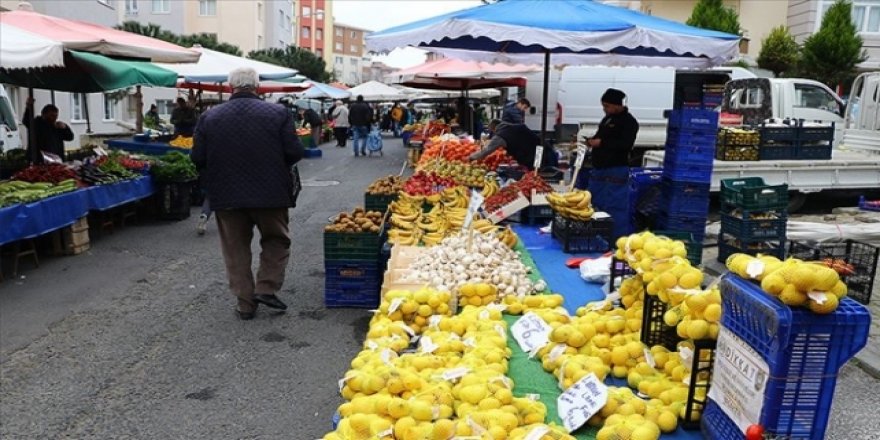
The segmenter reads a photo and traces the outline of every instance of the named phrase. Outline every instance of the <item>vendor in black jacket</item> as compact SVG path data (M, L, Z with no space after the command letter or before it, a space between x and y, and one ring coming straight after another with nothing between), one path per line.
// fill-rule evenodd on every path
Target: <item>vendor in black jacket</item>
M591 149L592 165L588 188L592 195L595 210L607 212L614 220L614 239L630 233L629 208L629 155L633 147L640 126L624 104L625 94L619 90L610 88L601 96L601 103L606 116L601 121L595 135L586 140L587 147Z
M489 131L494 134L487 147L479 151L472 154L469 158L471 160L481 160L488 156L499 148L504 148L508 154L516 160L518 164L533 171L536 151L536 147L541 145L540 138L524 124L513 124L504 122L497 120L492 120L489 125ZM544 156L546 159L547 155L545 152Z
M64 142L74 140L74 134L68 125L58 120L59 110L55 105L49 104L43 107L40 115L33 119L33 128L31 124L34 104L32 98L28 98L23 124L29 129L34 131L34 145L28 145L28 156L30 161L34 163L43 163L42 151L56 155L64 162L65 154Z

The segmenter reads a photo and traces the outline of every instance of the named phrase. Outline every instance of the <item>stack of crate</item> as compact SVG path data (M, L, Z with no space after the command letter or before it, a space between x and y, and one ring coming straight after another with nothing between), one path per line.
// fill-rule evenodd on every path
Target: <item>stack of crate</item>
M735 253L746 253L751 255L762 254L776 256L780 259L784 257L786 236L788 196L788 185L766 185L762 178L754 177L737 179L726 179L721 181L721 226L718 242L719 247L718 261L725 262L728 256Z
M702 243L704 236L709 207L710 185L716 143L718 120L718 113L711 111L683 109L672 111L669 120L661 187L662 195L656 229L692 234L697 243Z
M325 307L377 308L379 303L380 275L384 269L381 254L381 234L367 232L355 233L331 232L324 231L325 293Z

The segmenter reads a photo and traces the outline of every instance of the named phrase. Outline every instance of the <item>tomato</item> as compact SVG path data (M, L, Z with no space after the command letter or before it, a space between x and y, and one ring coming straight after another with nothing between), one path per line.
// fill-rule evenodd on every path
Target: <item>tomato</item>
M753 424L748 427L746 431L745 440L763 440L764 436L764 429L761 425Z

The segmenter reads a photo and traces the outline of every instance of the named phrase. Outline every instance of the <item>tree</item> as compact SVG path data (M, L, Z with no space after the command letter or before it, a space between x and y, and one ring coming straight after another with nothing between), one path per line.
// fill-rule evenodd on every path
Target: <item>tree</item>
M248 58L298 70L300 74L305 76L312 80L320 82L330 82L331 75L326 70L326 65L324 60L307 50L291 45L283 49L277 48L262 49L257 51L252 51L248 53Z
M690 17L686 23L692 26L724 32L740 36L741 30L737 12L731 8L725 7L721 0L699 0L695 6Z
M135 21L127 21L115 27L117 29L154 38L165 41L185 47L191 47L197 44L204 48L226 53L241 57L242 52L237 46L227 43L218 41L215 35L206 33L186 35L178 35L163 29L158 25L151 23L144 25Z
M762 42L762 47L757 59L757 63L760 68L766 69L772 71L777 78L786 72L790 72L797 67L800 49L794 38L789 32L786 26L781 25L772 29L768 36Z
M820 81L833 88L845 83L854 76L856 65L866 60L866 53L862 48L863 42L854 25L851 16L852 4L845 0L837 0L829 9L823 19L819 31L807 38L804 43L801 57L800 70L803 75Z

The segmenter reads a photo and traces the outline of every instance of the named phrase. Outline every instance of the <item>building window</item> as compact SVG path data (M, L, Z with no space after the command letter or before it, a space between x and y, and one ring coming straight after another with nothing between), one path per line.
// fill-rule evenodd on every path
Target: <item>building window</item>
M311 33L309 27L304 27L302 28L302 32L301 34L302 38L310 38Z
M261 3L257 3L257 20L261 22L263 21L263 10L262 5Z
M336 55L334 64L339 65L339 64L343 64L343 57L339 56L337 56Z
M156 99L157 112L161 115L170 115L174 108L174 100L166 99Z
M323 49L316 49L316 54L319 58L323 58Z
M356 45L350 45L350 52L355 53L359 52L358 51L358 46Z
M71 96L71 121L84 121L84 103L85 95L81 93L72 93Z
M344 50L344 46L343 43L340 42L336 42L335 45L335 49L340 52Z
M854 0L852 3L852 20L857 32L866 33L880 33L880 0ZM831 0L825 0L822 5L822 16L824 16L833 4ZM817 23L817 27L822 23Z
M199 16L215 16L217 12L217 0L199 0Z
M138 13L138 9L137 0L125 0L124 4L125 8L125 14L128 15L137 15Z
M355 66L359 65L358 64L358 59L356 58L351 58L350 61L350 65Z
M170 13L170 7L169 0L152 0L152 13Z
M303 18L307 18L311 17L311 8L307 6L303 6L302 11L302 16Z
M316 29L315 34L315 39L318 40L322 40L323 38L323 30L321 29Z
M315 13L316 17L316 20L323 20L324 18L324 10L322 9L316 9Z
M116 119L116 103L108 94L103 94L103 121L111 121Z
M344 32L342 28L337 28L335 32L336 36L341 37L345 36L344 35Z
M351 38L353 39L357 39L357 32L355 31L351 31Z

